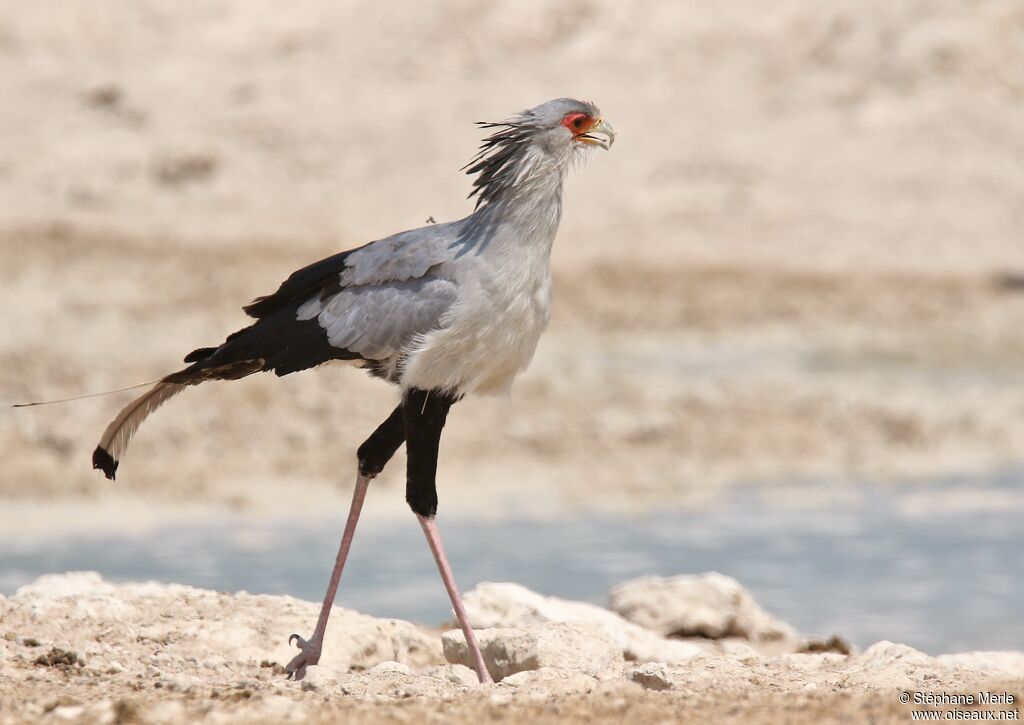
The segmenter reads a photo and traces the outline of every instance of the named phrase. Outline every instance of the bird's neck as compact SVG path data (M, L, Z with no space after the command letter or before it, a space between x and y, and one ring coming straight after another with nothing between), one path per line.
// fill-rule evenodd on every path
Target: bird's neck
M561 218L563 185L566 169L558 166L545 166L531 170L522 176L508 192L480 207L469 219L473 227L500 230L503 243L510 245L538 247L549 253Z

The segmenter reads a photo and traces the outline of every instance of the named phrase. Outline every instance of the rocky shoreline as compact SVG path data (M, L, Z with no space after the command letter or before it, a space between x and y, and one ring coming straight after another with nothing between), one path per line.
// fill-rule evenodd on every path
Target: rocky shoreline
M462 634L335 608L321 660L300 683L284 678L282 665L290 656L286 635L307 630L315 619L317 604L283 596L220 593L174 584L141 583L113 584L90 572L45 576L0 601L0 722L256 722L357 720L371 722L460 719L497 720L514 713L536 720L662 719L676 717L738 717L767 722L780 712L797 721L860 718L906 720L911 708L964 708L943 695L971 693L975 708L1000 709L1013 716L1024 681L1024 652L974 652L931 656L899 644L879 642L855 654L838 638L826 643L809 641L763 610L737 582L717 574L664 578L647 577L622 584L611 593L611 608L547 597L515 584L482 584L465 595L496 685L481 686L468 666ZM993 704L978 704L979 693L1010 696ZM900 697L917 697L924 705L902 704Z

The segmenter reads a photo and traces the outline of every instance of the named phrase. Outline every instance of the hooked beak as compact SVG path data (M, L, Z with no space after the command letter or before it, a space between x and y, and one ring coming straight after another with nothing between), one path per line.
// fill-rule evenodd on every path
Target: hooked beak
M576 140L585 144L597 145L606 150L610 149L615 139L615 133L613 128L610 123L600 118L587 132L576 136Z

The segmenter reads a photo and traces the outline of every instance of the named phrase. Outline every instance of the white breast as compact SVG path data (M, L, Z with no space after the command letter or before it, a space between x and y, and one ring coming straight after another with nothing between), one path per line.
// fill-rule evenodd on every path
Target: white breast
M444 327L422 337L407 356L402 377L402 385L426 389L442 388L463 393L499 393L508 391L514 378L526 368L533 356L540 336L550 318L551 280L547 253L539 254L532 251L512 266L488 265L469 279L460 280L459 298L448 314Z
M441 328L420 337L407 351L401 381L404 386L428 389L441 388L461 393L498 393L507 391L515 377L526 368L533 356L540 336L550 317L551 295L550 253L561 212L561 178L552 178L546 193L533 194L534 203L509 211L480 248L453 261L446 269L456 283L458 298L442 320Z

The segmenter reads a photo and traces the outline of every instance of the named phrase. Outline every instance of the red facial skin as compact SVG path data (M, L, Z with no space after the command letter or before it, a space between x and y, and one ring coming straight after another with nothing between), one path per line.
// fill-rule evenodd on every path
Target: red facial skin
M562 125L568 129L574 136L578 136L587 132L595 124L595 119L584 113L577 112L568 114L562 121Z

